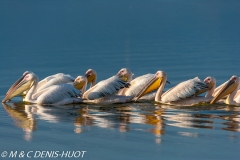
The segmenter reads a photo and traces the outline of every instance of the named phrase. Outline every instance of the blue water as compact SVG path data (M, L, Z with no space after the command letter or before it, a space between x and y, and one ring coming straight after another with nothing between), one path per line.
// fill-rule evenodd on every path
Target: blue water
M56 73L67 73L74 77L84 74L87 69L92 68L98 72L98 81L105 79L115 74L122 68L126 67L131 69L135 77L148 73L155 73L158 69L166 72L171 85L166 85L165 90L180 82L198 76L201 80L208 76L215 77L218 85L224 82L233 75L240 76L239 60L240 46L240 1L236 0L229 1L219 0L205 1L201 0L152 0L148 1L140 0L123 0L119 1L107 0L93 0L89 1L79 0L50 0L34 1L28 0L16 1L0 0L0 69L1 73L0 86L0 99L3 99L10 86L27 70L33 71L41 79ZM80 104L72 106L47 107L17 103L8 103L0 108L0 154L4 151L30 152L32 157L38 151L59 151L60 153L70 151L87 151L83 158L88 159L239 159L240 135L240 109L234 106L220 105L178 108L178 107L161 105L151 102L147 103L133 103L105 106ZM59 156L54 159L77 159ZM16 101L22 100L16 97Z

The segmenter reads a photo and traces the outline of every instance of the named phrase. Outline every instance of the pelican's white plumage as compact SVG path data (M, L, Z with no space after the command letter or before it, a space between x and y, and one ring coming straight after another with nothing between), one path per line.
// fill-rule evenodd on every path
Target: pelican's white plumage
M234 101L239 104L240 104L240 91L239 89L234 97ZM240 85L239 84L239 86L240 86Z
M167 103L176 101L188 98L189 97L195 96L200 94L208 90L209 87L205 83L201 82L201 81L198 77L194 77L196 78L190 79L188 80L180 83L174 87L170 89L163 94L162 95L161 101L164 103Z
M116 94L119 90L125 88L129 87L130 84L128 83L129 79L132 79L132 73L129 69L125 68L122 68L118 73L118 74L107 79L99 82L94 86L92 87L83 94L83 98L88 100L83 101L85 102L88 103L107 104L118 103L122 103L127 101L132 97L117 95Z
M195 78L191 79L180 83L174 87L168 90L163 94L162 93L166 80L164 80L164 83L162 83L157 91L155 98L155 101L158 102L165 104L173 105L186 106L191 106L197 104L201 102L206 102L211 100L212 98L212 93L216 86L216 82L215 78L211 77L207 77L202 83L198 77ZM164 79L166 79L166 75L163 71L161 74L156 74L154 78L145 86L144 86L140 92L141 93L143 93L146 89L150 88L152 84L156 79L157 77L161 77ZM198 97L196 96L206 91L211 92L206 94L206 97Z
M71 76L67 74L59 73L58 74L52 75L47 77L40 81L39 82L37 87L36 92L38 92L53 85L63 84L67 83L74 82L75 78L74 78Z
M29 99L25 98L25 101L34 103L35 102L37 104L42 104L61 105L74 103L81 102L81 99L79 99L82 95L80 91L81 90L76 89L72 84L62 84L58 85L54 85L49 87L45 89L43 93L34 100L36 101L31 101L34 99Z
M11 86L2 102L5 102L24 91L28 90L24 101L37 104L46 105L61 105L73 103L80 102L83 100L78 97L81 97L81 93L79 89L86 86L87 85L87 81L86 77L81 77L80 80L81 85L76 84L76 82L74 83L65 84L53 85L44 89L43 88L40 92L42 93L34 97L33 96L37 88L38 82L38 77L32 72L28 72L22 75L24 76L22 77ZM78 86L77 89L74 87Z
M35 97L41 94L42 93L41 91L51 86L56 85L70 83L74 82L74 78L67 74L61 73L60 73L53 75L49 76L38 82L38 84L35 91L34 92L35 95L32 95ZM26 92L23 92L23 95L26 95L28 91L24 91ZM24 75L24 74L29 72L30 74L30 71L26 71L23 75ZM24 100L24 97L23 98Z
M107 95L111 95L116 93L121 89L125 87L129 87L129 83L124 81L117 76L113 76L105 80L101 81L84 93L83 98L85 98L91 100L92 100L104 97Z
M216 79L212 77L207 77L202 83L201 80L197 77L183 82L170 89L164 93L161 97L161 103L173 105L184 106L191 106L196 105L200 103L207 102L209 102L213 99L212 94L216 86ZM205 96L206 97L198 96L198 95L205 92L207 92Z

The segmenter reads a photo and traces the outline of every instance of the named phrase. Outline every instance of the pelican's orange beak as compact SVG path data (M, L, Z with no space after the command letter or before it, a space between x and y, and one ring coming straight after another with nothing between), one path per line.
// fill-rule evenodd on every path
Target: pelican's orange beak
M158 89L164 81L165 84L166 82L166 75L163 71L164 74L161 74L164 76L157 76L157 73L155 74L151 80L148 80L150 81L146 83L139 92L135 95L134 100L136 101L140 98L146 94Z

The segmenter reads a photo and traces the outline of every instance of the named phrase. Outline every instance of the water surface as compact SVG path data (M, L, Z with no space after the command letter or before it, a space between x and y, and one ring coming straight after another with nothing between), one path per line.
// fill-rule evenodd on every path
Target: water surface
M109 0L75 1L56 0L48 1L32 1L28 0L18 1L9 1L1 0L0 5L0 44L1 60L0 99L3 99L8 88L27 70L33 71L41 79L56 73L67 73L74 77L84 74L87 69L92 68L98 72L98 81L105 79L115 74L122 68L127 67L131 69L135 77L148 73L155 73L158 69L166 72L171 85L166 85L165 91L180 82L197 76L202 80L209 75L217 78L217 85L223 83L233 75L240 76L239 62L240 44L240 20L240 2L236 0L230 1L216 0L208 1L173 0L129 1L123 0L118 2ZM84 157L86 159L202 159L239 159L240 132L240 111L238 107L223 105L206 105L195 107L183 107L160 105L153 102L132 103L103 106L82 104L52 107L48 106L26 105L18 102L22 99L18 97L11 103L3 104L0 108L0 152L7 151L87 151Z

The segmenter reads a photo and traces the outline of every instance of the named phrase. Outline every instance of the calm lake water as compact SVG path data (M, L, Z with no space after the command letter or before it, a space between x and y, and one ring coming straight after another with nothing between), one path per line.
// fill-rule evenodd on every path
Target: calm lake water
M92 68L98 72L98 81L105 79L117 73L120 69L125 67L130 68L136 77L148 73L155 73L158 69L166 72L171 85L166 85L165 91L180 82L197 76L202 80L209 75L215 77L219 86L233 75L240 76L239 60L240 46L240 1L212 0L208 1L174 0L123 0L119 1L103 0L94 0L88 1L80 0L64 1L66 0L36 1L25 0L21 1L0 0L0 7L0 67L1 74L0 85L0 99L3 99L8 89L26 70L33 71L41 79L56 73L67 73L74 77L84 74L87 69ZM53 107L21 104L21 98L15 98L13 103L2 104L0 108L0 150L1 158L7 151L7 160L11 153L17 151L17 158L23 150L27 159L27 152L32 158L49 159L49 157L40 158L40 153L47 151L58 154L56 158L51 155L55 159L196 159L240 159L240 108L226 105L210 105L194 107L182 107L162 105L149 102L120 104L104 106L83 104ZM86 151L83 158L79 151ZM76 157L69 158L73 152Z

